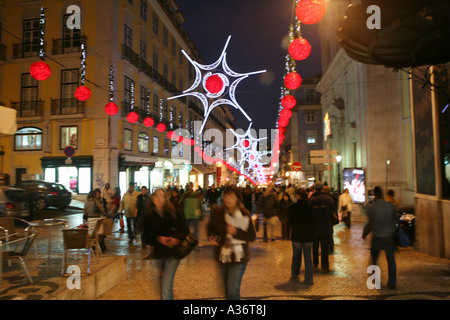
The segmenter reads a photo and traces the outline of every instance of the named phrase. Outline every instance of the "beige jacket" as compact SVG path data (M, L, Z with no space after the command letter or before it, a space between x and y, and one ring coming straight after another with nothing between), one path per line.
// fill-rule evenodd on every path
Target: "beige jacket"
M124 212L126 217L129 218L136 217L137 215L137 210L136 206L137 202L137 198L140 193L138 191L134 190L131 194L127 191L123 196L121 201L120 210L122 212Z

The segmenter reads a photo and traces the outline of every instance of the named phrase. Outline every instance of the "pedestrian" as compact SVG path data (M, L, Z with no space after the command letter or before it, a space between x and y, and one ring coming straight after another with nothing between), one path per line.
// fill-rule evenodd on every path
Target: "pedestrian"
M250 258L249 251L249 242L255 241L256 233L251 218L251 214L244 207L240 199L239 191L232 187L227 187L222 194L223 205L219 206L211 215L207 228L208 239L216 246L216 258L219 264L220 269L225 289L225 296L227 300L239 300L241 283Z
M98 191L94 190L89 192L84 208L83 213L83 219L88 227L88 229L93 230L95 227L97 220L106 216L106 211L105 213L103 202L102 202ZM103 234L103 227L98 232L97 236L98 236L99 245L102 252L105 253L106 249L105 241L106 235Z
M367 212L368 219L366 227L364 229L363 238L365 239L370 232L373 232L370 252L373 265L377 265L377 261L381 250L385 250L388 267L388 287L391 289L396 289L397 282L396 277L396 264L394 252L395 252L395 236L396 230L397 214L393 204L384 200L382 188L377 186L373 190L374 198L374 203L369 208Z
M265 242L269 242L269 238L273 241L275 241L275 236L274 231L276 223L278 219L276 215L277 205L277 201L275 196L273 192L273 187L268 187L264 192L260 198L260 201L259 205L258 212L262 213L264 217L264 221L263 225L264 229L263 240ZM268 232L269 230L270 236L269 236Z
M294 202L296 202L296 197L295 192L296 190L292 184L290 183L286 189L286 191L289 195L290 199Z
M252 207L253 191L250 186L248 183L242 192L242 197L244 206L248 212L252 213Z
M171 192L170 201L173 206L178 209L179 208L180 194L178 189L177 188L173 188Z
M313 209L308 200L308 195L305 189L299 189L295 191L296 201L288 210L288 224L291 229L291 237L293 252L291 267L291 280L297 280L300 273L302 258L302 253L305 263L305 283L309 285L313 285L313 265L311 257L314 238L314 224L315 218Z
M120 211L125 213L126 220L127 224L127 229L129 242L132 243L135 238L136 234L136 225L137 209L136 207L137 203L137 199L139 192L134 189L134 184L130 182L127 192L123 196L121 202L121 206Z
M284 192L281 199L278 204L278 218L281 223L282 229L282 240L289 240L290 238L290 229L288 223L288 210L289 208L293 203L290 196L287 192Z
M161 300L173 300L173 283L176 272L181 259L175 258L177 249L176 248L185 237L188 232L188 228L185 220L182 214L171 204L166 193L163 189L159 188L151 195L152 203L149 207L146 215L144 215L144 243L153 247L152 257L158 271L160 282L160 294Z
M396 210L399 206L399 202L396 198L395 200L395 194L394 190L390 189L389 189L385 197L385 201L392 203L395 209L396 207Z
M345 189L343 193L340 195L338 209L347 228L350 229L351 227L351 218L352 206L353 202L348 189Z
M321 254L321 268L324 273L330 273L329 264L329 255L333 231L334 219L334 213L337 213L335 204L332 198L323 192L323 184L317 181L314 185L315 192L309 197L310 204L312 205L315 216L314 234L313 253L313 262L315 267L317 267L319 263L318 253L320 244Z
M145 247L145 245L143 241L142 242L143 226L143 221L144 217L147 212L149 207L151 204L151 197L148 192L148 190L146 186L142 186L141 188L141 192L137 197L136 207L137 211L136 222L136 234L140 234L141 238L142 247Z
M213 212L217 204L218 199L220 196L220 194L218 190L216 189L214 184L212 184L210 189L208 190L206 194L205 201L209 204L210 210L210 212Z
M101 196L103 203L105 207L105 211L107 211L108 212L112 202L114 195L114 190L110 187L110 183L106 183L104 187L101 192Z
M185 193L181 196L179 206L180 210L184 215L188 227L197 239L199 239L198 228L199 220L201 216L202 211L201 204L201 195L193 190L193 184L192 182L187 185ZM198 250L197 248L194 250Z

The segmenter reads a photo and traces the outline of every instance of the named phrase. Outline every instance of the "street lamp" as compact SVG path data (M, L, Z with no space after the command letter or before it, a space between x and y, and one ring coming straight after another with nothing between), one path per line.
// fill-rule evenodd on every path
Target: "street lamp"
M340 196L341 192L341 185L340 168L340 163L342 159L342 156L338 155L339 156L336 156L337 165L338 169L338 193Z
M388 175L389 171L390 159L391 158L387 157L386 164L386 192L387 194L388 186Z

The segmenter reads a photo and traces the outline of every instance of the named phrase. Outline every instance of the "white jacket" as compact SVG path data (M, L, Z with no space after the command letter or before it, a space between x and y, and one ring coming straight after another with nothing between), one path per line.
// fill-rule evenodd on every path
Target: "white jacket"
M353 203L350 194L344 193L340 195L339 200L338 211L343 211L340 209L344 206L347 206L347 208L346 212L342 212L342 213L344 216L347 212L351 212L352 210L352 205Z
M127 218L136 217L137 215L137 210L136 206L137 202L137 198L140 193L138 191L134 190L131 194L127 191L123 196L121 202L120 211L124 211L125 215Z

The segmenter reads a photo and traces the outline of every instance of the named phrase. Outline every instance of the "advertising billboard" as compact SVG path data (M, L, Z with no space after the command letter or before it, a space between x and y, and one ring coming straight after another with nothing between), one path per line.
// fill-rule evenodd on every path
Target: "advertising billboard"
M365 169L355 168L345 168L343 171L343 181L344 187L343 185L344 190L348 189L353 202L356 204L361 204L365 203L366 199L365 173Z

